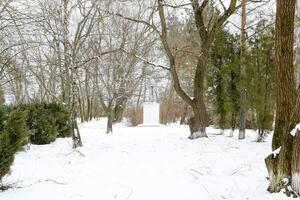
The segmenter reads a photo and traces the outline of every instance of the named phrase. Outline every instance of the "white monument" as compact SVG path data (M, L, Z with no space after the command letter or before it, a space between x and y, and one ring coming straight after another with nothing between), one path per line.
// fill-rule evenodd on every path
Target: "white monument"
M146 102L143 103L143 126L156 126L160 125L159 120L160 118L159 103L155 102L153 87L152 85L151 87L151 97L150 101Z

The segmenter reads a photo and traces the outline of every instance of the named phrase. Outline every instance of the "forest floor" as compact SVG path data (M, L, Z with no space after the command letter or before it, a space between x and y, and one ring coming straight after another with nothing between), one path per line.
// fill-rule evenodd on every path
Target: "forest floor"
M266 169L264 163L264 159L270 152L270 135L264 143L255 143L256 133L251 130L247 130L246 140L238 141L236 132L233 138L227 137L229 130L225 131L225 135L215 135L220 131L212 128L207 128L209 138L193 140L186 139L189 135L188 127L176 125L153 127L127 127L121 124L116 125L112 134L107 135L102 122L97 120L79 125L84 146L73 152L70 139L60 139L49 145L30 145L27 150L17 154L11 174L3 179L3 183L13 184L14 188L0 193L0 200L133 200L220 200L224 199L237 200L281 200L290 199L281 194L271 194L266 191L268 185Z

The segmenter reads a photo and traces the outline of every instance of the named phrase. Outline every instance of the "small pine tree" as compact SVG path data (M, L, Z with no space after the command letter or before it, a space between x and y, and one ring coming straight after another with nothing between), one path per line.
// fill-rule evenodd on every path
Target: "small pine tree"
M21 150L22 146L27 143L29 134L28 133L29 131L26 125L26 116L27 116L26 112L25 112L18 109L13 111L12 111L7 118L8 119L3 120L3 125L2 123L3 128L0 133L0 182L4 175L6 175L9 171L11 166L14 160L14 156L16 152Z
M43 144L48 144L54 141L58 137L71 137L71 127L69 121L70 113L67 108L60 104L54 103L34 103L30 104L20 105L19 108L23 110L28 112L27 125L31 131L30 141L34 144L42 145Z
M274 27L270 26L267 21L262 19L258 24L255 30L254 37L250 41L250 45L251 49L249 53L248 60L248 65L250 66L248 69L248 81L247 89L251 95L249 95L248 100L249 107L255 112L255 122L253 127L258 129L258 142L264 141L264 133L267 131L272 129L272 125L275 106L275 101L274 103L275 95L274 93L275 89L275 69L274 62L275 58L274 39Z
M48 144L52 142L56 139L58 132L56 124L56 120L54 116L45 108L46 104L41 103L43 104L37 104L33 106L33 111L31 112L32 116L30 116L31 120L30 120L32 124L30 125L32 132L32 136L30 137L30 141L34 144L42 145L43 144Z
M5 102L5 95L3 90L0 86L0 105L3 105Z
M222 130L228 126L228 114L230 114L231 120L230 119L231 128L234 129L236 122L236 116L239 109L239 97L237 81L239 76L238 65L239 59L239 55L236 51L235 43L237 43L237 37L236 37L225 30L221 30L216 34L216 38L211 49L210 54L210 58L209 63L207 81L208 79L208 94L212 100L214 112L219 117L218 124Z
M66 107L60 104L56 103L51 103L46 106L46 107L55 118L56 120L56 124L58 133L58 137L63 137L61 138L67 137L71 137L71 127L69 122L70 114L70 113Z

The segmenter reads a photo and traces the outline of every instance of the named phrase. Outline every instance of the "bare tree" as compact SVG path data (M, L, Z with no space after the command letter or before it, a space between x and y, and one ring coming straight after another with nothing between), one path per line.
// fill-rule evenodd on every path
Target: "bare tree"
M205 19L205 10L211 7L215 12L213 5L209 4L209 0L204 0L201 4L196 0L191 0L191 4L193 9L196 27L199 37L199 50L197 53L197 63L195 73L193 80L194 81L193 88L193 97L190 97L182 88L180 84L180 79L176 70L176 57L173 52L168 41L168 31L167 22L164 9L166 6L162 0L157 1L160 19L161 31L160 37L169 61L170 70L174 85L175 90L180 97L192 108L194 116L190 120L189 125L191 134L189 138L194 139L201 137L206 137L207 115L204 97L205 92L204 87L205 73L209 55L209 50L214 39L216 31L221 28L226 21L236 10L238 8L236 0L231 0L230 4L228 8L224 8L224 12L217 15L213 12L207 21Z

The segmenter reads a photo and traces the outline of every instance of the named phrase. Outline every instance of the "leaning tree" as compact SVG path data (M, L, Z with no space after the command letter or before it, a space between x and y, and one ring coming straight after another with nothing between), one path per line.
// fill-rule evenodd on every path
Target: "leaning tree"
M201 3L197 0L192 0L190 1L193 11L195 24L199 39L199 49L197 53L195 72L193 79L193 93L192 98L181 86L179 76L176 69L177 65L176 55L171 47L169 38L168 25L165 13L166 8L177 8L166 3L162 0L158 0L158 9L161 29L160 38L169 62L169 68L176 93L193 109L193 115L190 119L189 125L191 134L189 138L194 139L201 137L206 137L207 114L204 97L205 93L204 83L205 79L206 69L208 64L209 52L215 37L216 32L222 27L227 20L237 9L237 0L231 0L228 8L227 9L223 3L224 12L219 11L212 1L205 0ZM207 14L210 9L211 15Z

